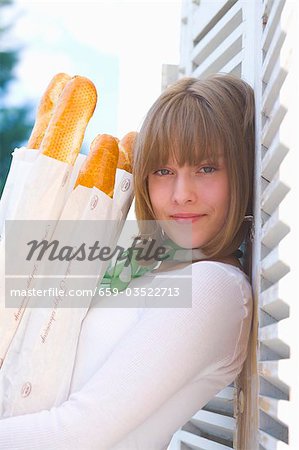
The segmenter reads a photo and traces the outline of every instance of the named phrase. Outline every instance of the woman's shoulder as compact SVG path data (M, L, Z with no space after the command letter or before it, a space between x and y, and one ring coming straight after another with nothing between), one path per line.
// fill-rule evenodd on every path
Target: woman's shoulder
M241 281L247 283L245 284L250 284L249 278L242 268L241 264L235 264L230 261L226 261L222 260L221 261L211 260L203 260L192 263L192 275L196 277L196 276L204 273L208 275L210 272L212 275L219 274L226 275L230 278L237 278Z
M193 292L198 292L199 294L203 292L210 292L212 296L218 295L223 298L228 298L237 300L241 300L243 304L248 303L252 300L252 287L248 275L241 269L235 265L221 261L203 260L205 261L198 261L192 264L192 280Z

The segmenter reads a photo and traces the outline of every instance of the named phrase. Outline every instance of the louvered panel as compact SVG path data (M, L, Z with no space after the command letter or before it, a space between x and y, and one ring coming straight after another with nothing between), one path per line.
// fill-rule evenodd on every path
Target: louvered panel
M193 22L193 42L191 50L191 66L192 76L198 77L207 75L211 73L220 71L230 73L241 74L241 66L244 56L243 52L244 28L243 5L241 1L235 1L218 2L203 2L197 10Z
M194 434L194 433L187 432L182 430L179 434L178 437L183 444L186 444L188 449L199 450L231 450L231 449L230 445L229 447L220 443L204 438Z
M262 229L261 242L269 248L273 248L287 235L291 228L286 224L284 220L285 214L283 214L282 208L280 208L275 210L265 224Z
M261 376L279 389L283 393L289 396L289 386L291 382L291 376L290 378L291 370L292 366L289 358L287 359L283 359L275 361L259 361L258 366L258 372L260 376Z
M241 3L237 0L219 0L212 2L209 0L201 0L199 7L194 14L192 22L192 26L191 33L193 45L195 45L201 40L202 36L206 34L216 25L218 21L221 21L222 17L233 7L235 3Z
M275 14L269 16L267 25L271 30L271 36L267 34L267 27L264 36L264 42L262 42L262 47L264 52L264 56L262 76L264 82L268 84L271 78L276 78L278 72L283 70L288 62L289 51L292 49L292 46L284 44L285 40L287 43L289 36L287 32L290 26L290 22L292 19L292 5L291 5L283 0L279 2L275 2ZM273 92L274 98L278 95L279 91ZM277 70L274 70L275 66Z
M279 420L281 424L286 426L290 422L290 418L289 414L290 414L289 402L284 400L280 400L265 396L259 396L259 406L260 410L264 412L273 418Z
M239 53L229 61L227 63L221 70L223 73L229 73L239 77L241 77L242 69L242 62L244 58L243 51L243 50Z
M269 182L273 178L279 167L289 150L289 140L291 133L291 121L289 120L288 113L286 113L279 128L274 136L267 149L267 151L262 161L262 174Z
M289 317L290 306L288 303L288 295L286 295L290 289L290 282L287 275L280 280L280 281L273 284L269 287L261 292L260 297L260 301L259 305L261 309L262 309L272 316L274 319L279 320Z
M288 109L292 101L292 93L290 83L291 83L286 76L280 77L280 82L285 81L281 86L277 81L277 78L274 78L275 73L270 79L264 92L262 100L262 111L266 119L267 119L262 130L262 137L261 142L266 148L270 147L277 133L281 133L279 128ZM292 50L289 46L292 41L290 35L284 47L284 56L281 62L279 59L279 64L284 64L283 71L288 71L291 63L291 58Z
M287 237L283 240L262 260L261 265L262 276L268 280L272 283L275 283L285 276L289 272L290 268L286 261L288 260L288 256L293 247L294 244L291 239L287 239Z
M275 211L286 195L289 192L290 188L286 182L282 182L281 175L277 172L271 183L266 187L262 195L261 202L261 206L263 211L270 215Z
M260 202L263 221L260 240L262 259L260 265L260 273L261 279L259 301L259 314L260 320L258 333L259 351L258 374L260 378L258 402L258 438L260 449L289 449L289 425L291 418L291 412L289 395L292 382L292 361L290 357L292 345L292 323L289 317L293 301L290 291L292 280L290 255L294 244L294 238L291 232L291 226L294 204L292 188L294 184L294 177L292 173L292 123L293 117L290 108L292 101L294 80L288 75L292 64L293 36L290 30L293 26L292 4L283 0L276 0L264 4L263 18L266 23L262 36L262 47L263 57L261 71L261 79L263 84L262 95L260 101L262 113L260 132L260 144L263 150L261 165L261 193Z
M193 76L198 77L202 77L207 75L211 73L222 71L222 68L238 54L242 49L243 24L241 24L229 34L229 36L222 42L221 46L217 47L209 56L209 58L202 60L200 65L196 68L197 64L193 65Z
M259 441L262 446L262 449L269 450L290 450L290 447L286 444L280 440L277 439L273 437L261 430L259 430Z
M267 19L266 25L263 31L262 40L262 50L266 53L270 45L276 30L279 26L281 18L282 11L285 4L285 0L279 0L281 1L273 0L268 0L264 2L264 6L263 17Z
M279 30L279 36L276 36L277 41L275 46L271 55L273 58L273 68L272 65L272 61L268 61L271 65L268 75L266 69L264 76L268 78L267 85L264 92L263 97L262 110L268 116L273 106L273 102L284 93L280 90L283 83L287 76L292 55L291 36L284 31ZM288 21L290 26L291 17ZM268 69L268 65L264 67ZM286 88L288 93L288 88Z
M213 435L215 439L216 438L225 440L232 441L234 428L235 428L235 419L224 415L211 412L204 410L200 410L193 416L190 422L199 428L201 432L209 435Z
M262 140L262 144L268 148L278 130L278 126L282 121L287 112L288 107L290 103L290 97L291 93L289 87L288 81L282 85L282 83L286 78L290 62L290 57L292 52L287 45L291 38L290 37L283 48L284 52L283 60L278 63L285 66L280 66L280 70L277 69L278 74L274 73L269 82L264 92L262 107L263 112L269 119L263 133Z
M270 436L279 440L285 443L288 443L288 427L276 418L271 417L270 415L266 413L260 408L259 411L259 429L264 432Z
M259 329L259 341L265 345L277 354L279 355L280 359L285 358L289 358L290 354L290 340L291 338L290 333L289 322L288 318L277 322L270 325L265 326Z
M287 111L287 107L281 101L279 97L275 102L272 110L268 114L269 119L263 129L262 134L262 144L267 148L270 146L279 127ZM266 116L264 109L263 112Z
M216 24L208 33L201 37L198 43L194 46L191 57L194 65L198 66L210 57L213 52L217 49L217 47L221 46L224 40L228 38L231 34L232 30L238 28L242 23L242 9L240 3L236 3L222 19L218 22Z
M221 391L211 400L205 405L204 410L213 412L217 411L218 413L222 413L228 415L233 415L233 403L234 399L235 389L234 387L227 387Z

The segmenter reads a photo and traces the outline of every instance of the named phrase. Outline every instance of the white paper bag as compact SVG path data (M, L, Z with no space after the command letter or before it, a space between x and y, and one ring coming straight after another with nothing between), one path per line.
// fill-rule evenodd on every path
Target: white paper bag
M73 307L74 299L68 297L63 299L64 308L58 308L54 300L51 308L37 308L38 298L30 298L21 321L9 346L0 374L0 398L4 399L1 406L1 416L5 417L33 412L59 405L67 399L70 387L72 373L82 322L89 308L92 297L91 295L81 307ZM133 192L132 175L123 170L117 169L116 179L113 200L104 193L95 188L78 187L69 193L52 238L59 237L59 230L63 220L72 220L70 231L74 242L84 234L84 222L89 221L104 221L110 220L108 229L102 237L104 242L112 248L115 247L133 199ZM95 288L104 275L109 263L100 261L98 275L89 284ZM72 269L65 264L65 277L54 282L57 288L63 280L65 286L72 283ZM25 398L20 395L22 388L27 381L33 388L29 397ZM41 290L46 279L35 279L33 285ZM42 264L38 267L42 269Z
M5 219L10 219L14 217L15 210L18 204L20 196L24 188L24 184L33 163L36 159L38 155L38 151L24 147L14 149L12 155L12 159L10 168L2 194L0 201L0 241L3 236Z

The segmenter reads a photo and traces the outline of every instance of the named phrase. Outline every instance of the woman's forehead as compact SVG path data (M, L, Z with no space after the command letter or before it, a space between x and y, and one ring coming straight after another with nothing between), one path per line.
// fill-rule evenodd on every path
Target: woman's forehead
M203 161L207 160L211 160L220 162L224 161L225 156L224 155L224 151L222 150L218 150L220 151L210 151L208 155L203 153L202 153L198 159L198 163L200 163ZM170 164L176 165L179 163L178 162L174 154L169 154L167 159L167 163ZM186 157L185 164L187 164L187 159Z

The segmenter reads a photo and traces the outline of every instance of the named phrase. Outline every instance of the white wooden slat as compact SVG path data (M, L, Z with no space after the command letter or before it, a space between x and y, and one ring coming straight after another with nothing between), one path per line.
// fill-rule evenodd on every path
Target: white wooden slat
M273 73L273 69L277 61L280 61L284 59L285 50L281 48L290 28L290 24L292 19L292 7L288 1L282 10L281 16L279 18L279 23L276 27L270 41L263 64L262 75L264 82L268 83ZM266 51L265 46L262 50ZM277 9L281 10L281 6ZM279 2L282 4L283 2Z
M235 428L235 418L226 416L212 412L200 410L191 418L190 422L206 433L208 433L219 438L226 439L231 439Z
M236 389L233 387L226 387L226 388L222 390L214 397L207 404L203 409L207 411L216 411L220 413L231 414L233 414L233 408L234 396Z
M259 396L259 406L260 410L267 414L269 416L276 420L279 420L283 425L287 425L290 421L290 414L289 401L284 400L280 400L273 398L265 396Z
M202 0L200 6L194 14L192 25L192 41L196 44L198 40L203 35L209 32L221 18L238 0L219 0L211 2L210 0Z
M273 418L269 415L264 412L260 407L258 411L259 413L259 429L270 435L270 436L275 438L285 443L289 442L288 441L288 430L287 426L282 423L278 420Z
M259 441L262 446L267 450L291 450L289 446L285 443L280 440L277 439L265 432L261 430L258 431L259 435Z
M290 230L289 226L283 218L288 217L283 214L282 208L280 207L275 210L267 221L264 225L262 229L261 240L262 243L269 248L273 248L287 235Z
M281 17L281 13L285 4L285 0L275 0L271 6L266 4L265 9L263 15L267 17L267 22L263 32L261 44L261 49L266 53L269 48L273 38L275 32L279 26Z
M280 90L283 83L286 78L289 71L293 49L292 46L292 42L293 38L291 34L285 32L284 34L280 34L279 44L273 49L278 53L273 55L273 61L265 61L264 66L264 74L262 74L263 80L267 85L264 91L263 96L262 107L263 111L266 115L270 115L270 111L272 110L274 101L279 97L281 92ZM281 42L281 48L279 47Z
M223 67L222 67L221 71L224 73L234 74L236 76L241 77L241 72L242 62L244 58L244 54L243 50L240 52L228 61L226 65Z
M284 319L275 323L259 328L259 341L261 342L275 352L280 355L281 358L289 358L291 339L290 332L290 325L288 319Z
M294 243L291 236L287 235L266 257L262 259L261 264L261 272L262 276L272 283L275 283L285 276L290 270L290 267L288 262L290 254L293 250Z
M194 433L187 432L182 430L181 432L180 430L179 436L180 440L188 446L188 448L195 450L231 450L231 447L221 444L193 434Z
M259 375L263 377L270 382L284 393L288 395L289 393L289 387L292 381L291 375L292 367L291 362L289 358L285 359L282 359L274 361L258 361L258 371Z
M292 126L291 120L289 120L289 113L287 112L268 147L268 148L262 161L262 174L267 180L272 180L280 165L283 160L287 154L289 150L289 142L291 134Z
M274 110L274 102L280 99L282 103L286 106L286 111L289 104L289 98L284 101L283 97L285 92L290 96L289 86L284 87L284 83L287 78L291 62L292 52L293 51L291 43L292 43L292 37L289 33L284 42L278 58L277 59L277 63L271 72L271 78L264 92L262 106L263 113L267 116L271 116L271 111Z
M290 289L290 283L288 278L288 274L277 282L273 284L269 287L260 293L259 306L276 320L281 320L289 317L290 306L288 302L288 296L286 295Z
M290 190L290 186L283 181L280 173L277 173L271 182L267 186L264 190L261 200L261 206L264 212L270 215L274 212Z
M232 30L236 29L242 22L242 9L238 1L229 11L194 47L191 56L193 62L198 65L205 61L218 46L222 45L223 41L231 34Z
M280 125L289 108L293 101L294 93L294 81L292 76L286 78L276 99L271 111L262 110L266 117L269 117L269 119L265 124L262 131L261 144L268 148L273 140L278 131ZM290 62L287 64L291 64Z
M285 115L287 111L287 105L282 102L278 97L273 106L273 109L268 114L269 119L263 129L261 139L261 144L268 148L273 140Z
M221 71L224 66L235 56L242 50L242 40L243 26L242 24L238 27L225 39L220 47L216 48L214 52L198 67L194 71L193 76L198 77Z

